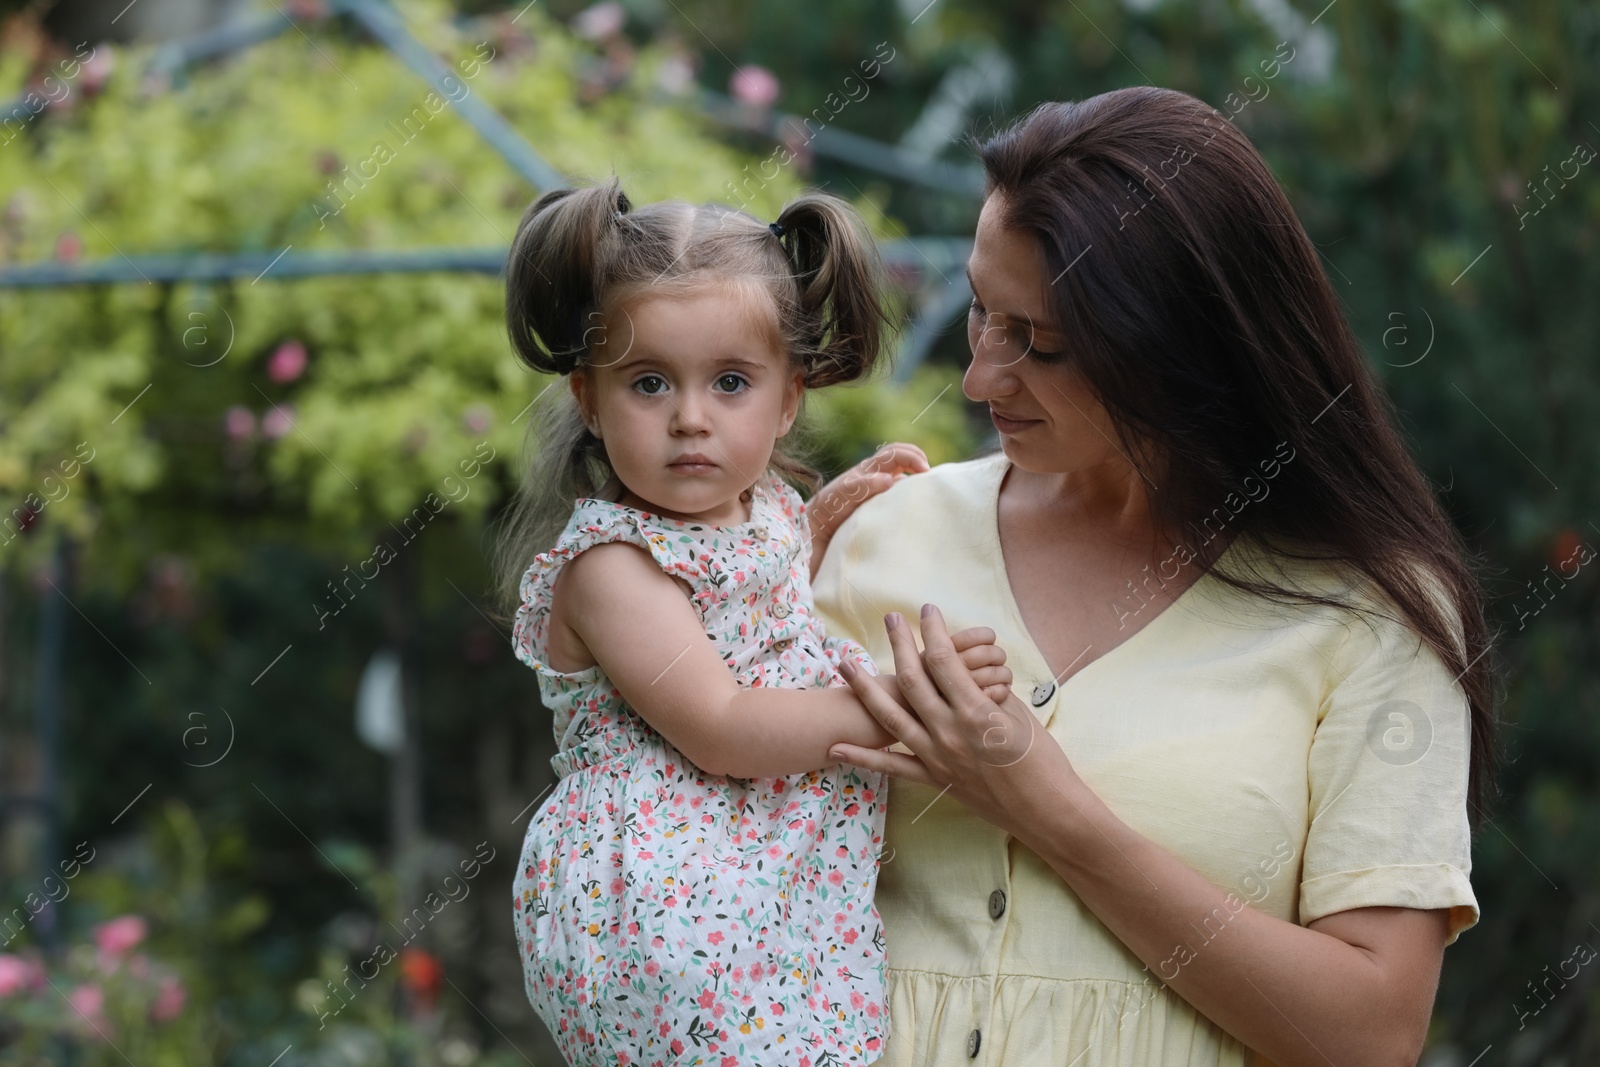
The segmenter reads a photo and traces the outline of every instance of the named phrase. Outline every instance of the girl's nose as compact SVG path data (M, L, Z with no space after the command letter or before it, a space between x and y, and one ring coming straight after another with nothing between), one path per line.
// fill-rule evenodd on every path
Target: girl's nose
M679 400L674 406L673 426L676 431L682 433L699 433L708 427L704 406L697 400L685 398Z

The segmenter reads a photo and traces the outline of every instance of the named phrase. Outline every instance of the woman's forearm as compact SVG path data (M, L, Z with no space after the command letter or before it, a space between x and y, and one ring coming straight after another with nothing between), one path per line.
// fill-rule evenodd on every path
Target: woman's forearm
M828 755L829 746L840 742L878 749L894 743L895 738L881 727L847 685L827 688L789 689L772 687L740 688L723 711L702 770L732 777L749 778L791 775L840 763Z
M1281 1067L1414 1064L1421 1048L1427 1018L1416 1021L1416 990L1395 988L1396 982L1367 951L1336 937L1265 914L1215 884L1122 821L1079 780L1074 781L1035 793L1037 800L1024 817L1013 821L1017 838L1043 858L1107 927L1146 964L1153 982L1160 980L1219 1027Z

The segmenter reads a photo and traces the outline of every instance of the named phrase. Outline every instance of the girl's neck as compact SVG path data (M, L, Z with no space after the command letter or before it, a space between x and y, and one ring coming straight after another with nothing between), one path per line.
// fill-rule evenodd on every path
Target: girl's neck
M695 522L718 526L743 525L753 519L753 490L747 487L739 496L737 514L731 521L712 522L703 515L681 513L662 508L629 491L614 474L599 495L603 498L624 506L678 521Z

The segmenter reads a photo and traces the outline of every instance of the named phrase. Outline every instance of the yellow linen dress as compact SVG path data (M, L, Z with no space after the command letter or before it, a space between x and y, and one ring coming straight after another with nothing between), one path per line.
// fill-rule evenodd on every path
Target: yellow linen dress
M1204 576L1129 638L1058 685L1026 629L1005 573L997 526L998 489L1011 461L997 452L911 476L863 504L838 529L813 585L817 610L830 634L858 640L884 672L895 669L882 615L898 610L915 630L924 601L938 605L951 632L977 624L992 627L1014 673L1013 688L1063 749L1086 784L1124 821L1226 890L1266 913L1301 925L1337 911L1376 905L1450 909L1449 941L1476 923L1466 802L1469 717L1465 695L1439 658L1401 623L1316 605L1272 604ZM1169 961L1146 968L1036 854L936 789L895 777L892 781L876 902L886 931L890 1037L879 1067L1270 1067L1267 1061L1205 1018L1157 979L1227 928L1207 921ZM1358 590L1329 568L1280 560L1284 576L1309 587ZM1237 538L1224 559L1269 558ZM1139 611L1131 589L1123 611Z

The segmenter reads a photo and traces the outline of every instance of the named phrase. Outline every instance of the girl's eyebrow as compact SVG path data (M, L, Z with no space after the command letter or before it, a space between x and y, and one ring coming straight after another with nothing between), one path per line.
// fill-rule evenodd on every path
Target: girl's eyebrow
M769 365L741 356L731 356L717 359L713 365L719 368L734 367L756 371L767 370ZM672 361L646 354L630 360L621 365L629 369L649 367L665 367L671 365Z

